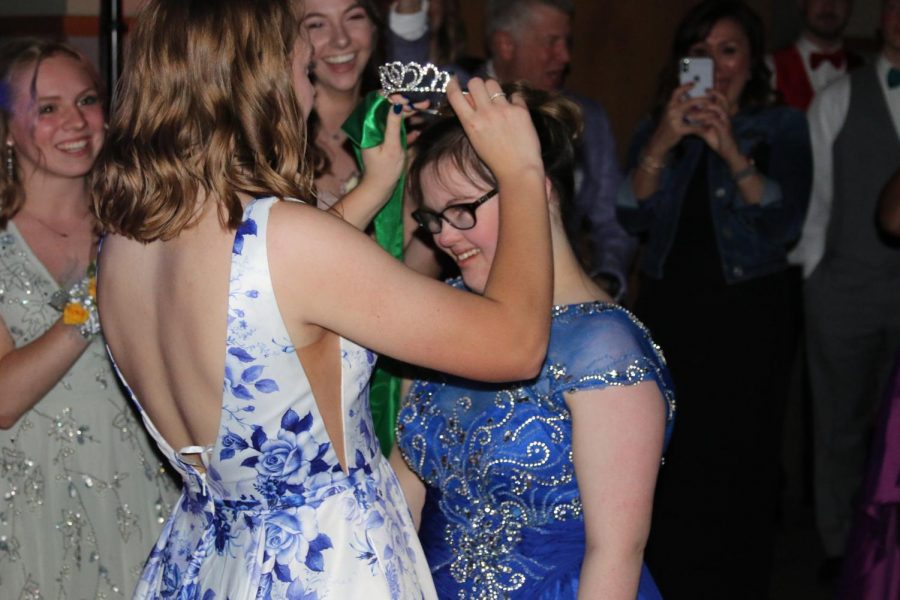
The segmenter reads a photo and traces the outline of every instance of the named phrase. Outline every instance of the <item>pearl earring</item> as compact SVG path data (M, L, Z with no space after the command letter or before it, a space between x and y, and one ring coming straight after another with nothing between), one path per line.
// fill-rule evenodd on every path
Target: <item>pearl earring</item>
M13 179L15 175L15 170L14 157L13 144L7 143L6 163L7 173L10 179Z

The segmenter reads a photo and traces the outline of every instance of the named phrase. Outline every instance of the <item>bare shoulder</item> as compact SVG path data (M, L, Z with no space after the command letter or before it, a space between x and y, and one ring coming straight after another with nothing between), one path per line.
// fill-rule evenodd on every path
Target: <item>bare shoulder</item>
M334 234L340 235L343 230L359 231L332 213L305 202L291 200L277 201L271 208L268 230L271 241L278 243L290 243L302 245L306 236L297 235L301 233L317 238Z
M366 235L334 214L320 209L311 204L294 201L279 201L272 207L267 230L270 263L276 266L286 264L292 269L317 270L332 268L343 268L342 263L358 263L374 253L377 245Z
M321 324L317 315L324 309L333 312L338 302L354 292L351 290L367 286L366 271L381 270L380 255L389 258L370 238L335 215L311 205L293 201L281 201L272 205L267 228L267 255L274 288L283 314L289 325Z
M132 255L139 253L140 249L146 246L124 236L117 234L107 234L103 236L101 250L101 259L104 264L121 261L124 255Z

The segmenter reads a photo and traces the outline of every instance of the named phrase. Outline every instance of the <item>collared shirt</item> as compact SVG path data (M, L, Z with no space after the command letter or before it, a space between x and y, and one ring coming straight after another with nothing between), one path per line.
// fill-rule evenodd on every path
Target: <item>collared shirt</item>
M815 52L824 52L828 53L843 50L843 44L824 50L818 47L811 41L802 35L794 45L800 54L806 75L815 94L817 94L829 84L847 73L848 63L846 58L840 68L836 67L828 61L824 61L814 70L811 66L811 54ZM772 73L771 81L773 88L776 87L777 77L775 65L771 55L766 55L766 63Z
M803 59L804 67L814 91L817 93L823 89L829 84L847 73L848 62L845 58L840 68L836 67L829 61L823 61L816 69L812 69L811 64L811 55L816 52L833 52L843 50L843 43L836 47L825 50L818 48L815 44L805 37L801 36L795 44Z
M845 76L835 81L816 97L807 114L812 144L814 175L809 207L799 243L789 256L791 263L802 265L804 277L808 277L824 256L827 232L833 200L833 145L844 125L849 110L851 93L850 78ZM890 90L887 85L887 75L892 66L884 56L880 54L875 65L880 86L886 100L894 128L900 136L900 87Z

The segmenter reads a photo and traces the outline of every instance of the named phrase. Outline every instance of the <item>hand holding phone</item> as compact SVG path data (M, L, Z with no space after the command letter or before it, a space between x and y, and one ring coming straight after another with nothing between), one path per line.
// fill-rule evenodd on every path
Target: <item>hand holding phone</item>
M690 98L698 98L708 95L708 90L714 88L714 63L712 59L708 57L685 57L679 60L679 80L681 85L689 83L694 83L693 87L687 93Z

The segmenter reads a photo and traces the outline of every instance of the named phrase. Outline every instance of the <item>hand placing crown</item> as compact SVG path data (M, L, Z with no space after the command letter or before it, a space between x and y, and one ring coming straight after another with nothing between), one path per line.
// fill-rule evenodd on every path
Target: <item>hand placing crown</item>
M378 68L383 94L387 96L396 93L407 95L412 94L421 94L444 93L450 80L450 74L431 63L423 65L416 62L403 63L398 60L381 66Z

